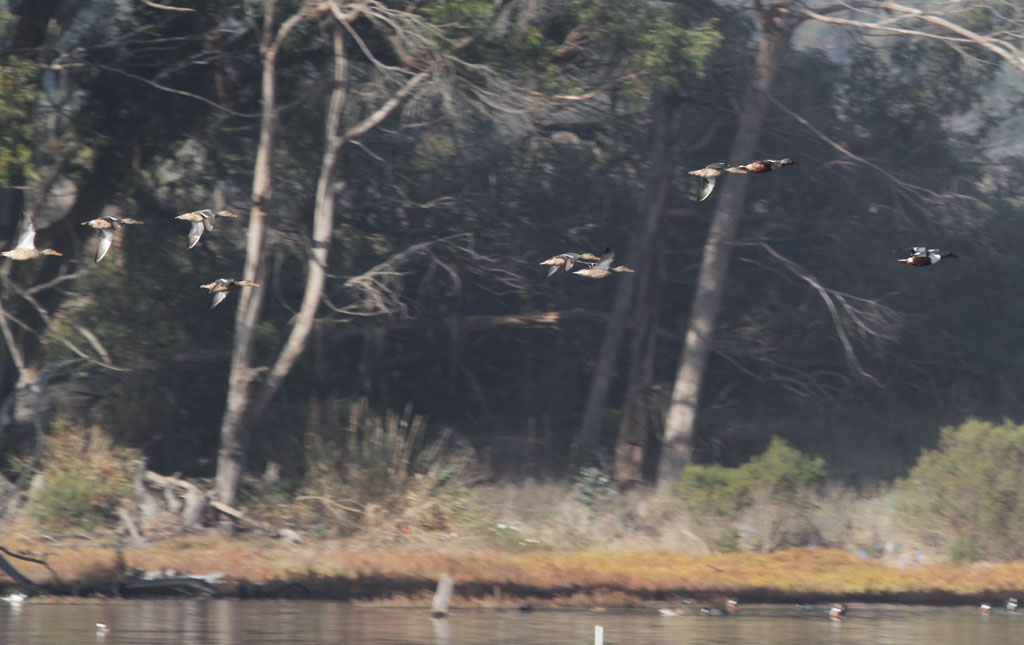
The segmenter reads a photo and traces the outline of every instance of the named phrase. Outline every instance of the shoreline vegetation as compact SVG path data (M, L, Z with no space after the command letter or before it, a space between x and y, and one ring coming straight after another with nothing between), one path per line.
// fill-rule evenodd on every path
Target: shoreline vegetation
M232 597L305 598L416 605L428 603L441 573L448 573L455 581L455 607L516 607L526 603L534 607L577 609L627 609L686 602L722 604L728 596L744 603L805 603L846 602L937 605L969 605L1023 595L1024 561L960 566L933 564L900 567L861 558L836 549L802 547L765 554L745 552L700 556L661 552L586 551L513 553L454 545L399 544L378 546L359 539L334 539L291 545L267 537L179 536L144 546L120 548L81 536L54 541L8 542L10 551L43 555L52 570L21 562L18 569L39 585L39 593L66 596L135 596L182 592L181 588L126 591L119 583L154 577L215 576L216 594ZM11 583L3 583L5 595L13 589Z

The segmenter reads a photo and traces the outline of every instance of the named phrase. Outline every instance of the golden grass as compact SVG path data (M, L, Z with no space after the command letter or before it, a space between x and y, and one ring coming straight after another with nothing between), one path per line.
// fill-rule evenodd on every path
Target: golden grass
M123 551L123 566L114 550L89 543L44 544L8 543L8 548L44 552L65 585L78 586L119 579L117 568L149 570L172 569L187 574L223 572L234 581L253 584L299 582L314 595L327 597L424 598L442 571L451 574L461 595L484 605L514 604L524 597L539 597L556 606L628 606L645 599L685 596L710 597L728 593L752 600L787 600L796 597L857 598L862 600L929 597L933 602L972 598L982 593L1014 595L1024 593L1024 562L955 567L940 565L899 568L855 557L839 550L797 548L771 554L737 553L700 557L666 553L626 553L588 552L511 554L452 545L374 545L354 540L330 540L291 546L266 538L227 539L216 535L177 538ZM42 583L55 583L41 566L22 564L22 571Z

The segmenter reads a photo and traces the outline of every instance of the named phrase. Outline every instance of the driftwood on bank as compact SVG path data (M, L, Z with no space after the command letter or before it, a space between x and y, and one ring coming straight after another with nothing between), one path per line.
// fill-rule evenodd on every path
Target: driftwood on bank
M140 462L134 478L133 487L134 505L118 508L118 514L124 527L134 541L141 541L158 529L162 532L188 532L203 529L206 510L210 508L234 520L237 524L273 537L278 537L293 543L300 543L304 540L293 529L276 527L269 523L249 517L240 510L213 499L211 494L195 483L178 477L158 474L145 468L145 462Z

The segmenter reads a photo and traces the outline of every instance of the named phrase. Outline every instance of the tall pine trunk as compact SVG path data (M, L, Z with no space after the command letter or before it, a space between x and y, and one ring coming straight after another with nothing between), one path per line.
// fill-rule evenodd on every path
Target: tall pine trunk
M651 164L644 197L640 210L644 219L643 227L639 235L632 239L627 257L640 264L636 275L645 281L650 279L648 268L653 269L653 243L661 226L674 170L675 149L674 144L678 129L676 122L679 110L678 98L664 95L655 107L655 126ZM581 453L586 454L598 441L604 417L608 393L613 378L624 332L630 313L633 293L638 288L636 281L627 276L621 276L616 292L611 316L603 338L597 367L591 385L581 426L580 439ZM652 287L649 283L642 282L644 290Z
M743 209L749 178L735 178L723 182L717 192L718 199L705 244L689 320L684 339L684 349L675 379L668 411L657 478L658 488L663 491L678 479L684 467L692 462L692 441L702 386L718 312L726 281L734 242ZM761 15L762 33L755 61L754 73L745 93L736 136L730 151L729 162L744 163L752 160L765 118L769 93L780 62L786 50L794 24L769 7Z

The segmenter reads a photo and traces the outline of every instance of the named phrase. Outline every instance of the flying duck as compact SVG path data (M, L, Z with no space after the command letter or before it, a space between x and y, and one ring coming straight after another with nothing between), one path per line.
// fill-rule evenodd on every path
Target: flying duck
M122 218L111 215L103 216L84 222L80 225L90 227L97 231L98 237L95 259L97 263L106 255L112 243L115 231L119 229L123 224L142 224L142 222L131 218Z
M549 277L557 273L561 268L564 272L568 272L576 262L598 262L601 258L590 253L586 253L566 252L547 259L538 264L549 266L545 277Z
M741 172L762 173L776 170L784 166L795 165L800 165L792 159L787 158L777 160L773 159L766 159L758 160L736 167L741 170L730 169L729 172Z
M727 173L746 173L747 171L739 167L729 167L725 162L717 162L709 164L703 168L689 171L688 174L697 176L703 178L702 187L696 201L700 202L704 201L711 193L715 186L717 178Z
M200 285L200 288L207 289L211 294L210 309L214 308L224 300L230 292L240 287L259 287L260 285L247 280L239 280L220 278L208 284Z
M32 220L25 216L22 221L17 243L13 249L6 251L0 252L0 254L13 260L32 260L47 255L60 256L64 254L51 249L36 249L34 240L36 233Z
M209 209L202 209L204 210L194 211L177 216L174 218L191 222L191 228L188 235L188 248L191 249L198 243L204 231L212 231L216 217L230 217L235 218L240 217L236 214L224 210L215 212Z
M574 275L596 279L603 279L614 273L632 273L636 271L624 266L619 266L611 267L615 255L611 248L607 247L599 262L591 267L586 268L573 272Z
M911 255L905 258L898 259L898 261L913 266L929 266L937 263L944 258L957 258L958 256L950 251L942 251L939 249L928 249L925 247L916 247L909 249Z

